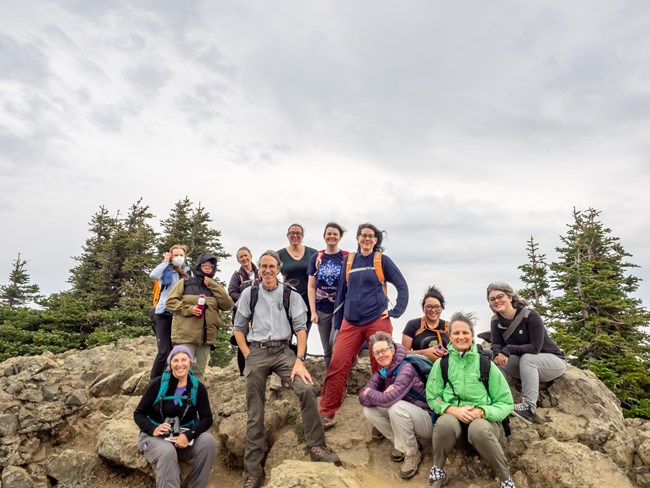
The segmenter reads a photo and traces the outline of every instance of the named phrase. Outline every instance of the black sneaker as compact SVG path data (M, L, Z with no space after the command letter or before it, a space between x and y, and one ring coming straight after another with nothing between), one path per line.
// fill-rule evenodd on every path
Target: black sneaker
M325 445L316 446L308 447L308 450L311 460L317 462L329 462L338 466L342 465L340 459L336 453L330 449Z
M374 440L380 440L384 438L384 435L377 428L373 426L371 433L371 438Z
M526 423L531 424L535 421L535 415L532 409L527 405L523 403L514 404L514 408L512 414L520 418L526 422Z

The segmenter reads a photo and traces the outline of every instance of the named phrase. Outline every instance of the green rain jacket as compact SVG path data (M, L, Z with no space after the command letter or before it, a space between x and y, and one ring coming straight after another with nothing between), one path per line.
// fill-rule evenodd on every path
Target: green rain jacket
M480 379L480 359L476 344L472 344L471 349L462 355L449 343L448 348L449 352L448 375L449 381L444 388L441 370L441 361L437 360L434 364L426 385L426 398L431 409L438 415L442 415L448 407L470 405L484 410L486 420L493 422L499 422L506 418L513 410L513 400L509 385L497 365L491 362L489 378L489 395Z

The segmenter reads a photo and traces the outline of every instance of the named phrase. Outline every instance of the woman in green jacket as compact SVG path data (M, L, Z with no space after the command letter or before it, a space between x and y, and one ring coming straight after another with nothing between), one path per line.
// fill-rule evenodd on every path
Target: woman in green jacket
M473 315L457 312L451 317L449 325L449 335L450 339L448 365L448 382L444 384L441 366L442 361L435 362L427 383L426 392L427 401L432 410L439 416L434 426L433 437L433 459L434 463L429 475L429 486L433 488L441 488L446 478L444 468L447 457L451 452L459 439L463 438L492 466L501 482L500 488L514 488L504 453L498 441L500 430L499 423L513 411L513 400L508 383L497 366L491 364L489 376L488 392L480 379L480 357L474 339L474 325L475 319Z

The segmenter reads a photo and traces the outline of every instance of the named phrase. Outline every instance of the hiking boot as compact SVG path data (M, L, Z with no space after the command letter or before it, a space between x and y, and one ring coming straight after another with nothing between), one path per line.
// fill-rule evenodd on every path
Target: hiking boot
M374 440L380 440L384 438L384 435L377 428L373 426L371 433L371 438Z
M421 453L418 449L414 454L406 455L401 467L399 474L400 477L404 479L410 479L415 476L418 470L419 465L422 459Z
M506 480L501 481L500 486L500 488L516 488L516 486L511 478L509 478Z
M401 462L403 461L405 457L404 453L394 448L391 452L390 455L390 459L395 462Z
M514 409L512 414L522 419L528 424L532 424L535 420L535 415L532 409L527 405L523 403L519 403L514 405Z
M270 380L270 390L275 392L283 390L282 389L282 381L280 377L276 374L272 374Z
M262 486L263 482L263 477L246 476L243 488L258 488Z
M320 418L324 429L326 430L334 426L337 422L333 417L331 418L321 414Z
M428 478L429 488L441 488L445 483L446 479L446 475L445 470L434 465L431 469Z
M317 462L328 462L333 463L340 467L341 463L339 456L333 451L323 444L324 445L308 447L308 450L311 460Z

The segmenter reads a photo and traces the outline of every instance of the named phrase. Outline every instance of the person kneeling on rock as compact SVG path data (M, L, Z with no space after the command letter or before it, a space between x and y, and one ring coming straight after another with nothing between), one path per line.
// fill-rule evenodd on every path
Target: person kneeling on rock
M474 342L474 315L457 312L451 316L448 330L451 343L448 347L447 377L445 382L442 371L442 359L435 362L428 379L426 389L427 402L433 411L439 416L434 426L432 439L433 447L433 465L429 474L429 488L441 488L445 482L446 474L444 468L447 458L459 440L466 441L492 466L500 480L500 488L516 488L511 478L505 455L498 440L500 432L499 422L503 421L512 412L514 404L508 383L498 367L490 361L488 389L483 384L480 377L480 355Z
M397 462L403 461L399 474L402 478L409 479L416 475L422 456L418 439L431 439L433 421L425 397L425 386L418 373L412 364L403 361L406 356L406 349L400 344L395 344L391 335L385 332L377 332L370 337L370 348L381 369L373 375L369 383L361 389L359 396L360 402L364 407L364 414L371 424L387 438L393 442L394 448L390 455L391 460Z
M264 477L263 462L265 451L265 431L264 420L266 380L270 374L275 373L291 386L300 399L301 413L308 453L312 460L340 464L338 455L326 447L324 429L321 422L311 377L304 364L307 339L306 325L307 308L298 293L280 283L277 276L283 266L277 252L267 251L261 255L258 265L261 282L245 289L238 300L234 324L234 336L245 358L246 393L248 414L244 460L245 481L244 488L257 488L262 486ZM289 346L293 331L297 338L297 357ZM289 302L287 311L283 305L287 297Z
M192 460L192 469L188 479L187 488L206 488L217 446L214 437L207 431L213 423L212 414L206 387L198 381L191 371L193 356L187 347L180 345L173 348L168 357L168 368L162 375L151 381L134 412L134 419L141 431L137 443L138 450L142 452L148 462L155 465L157 488L181 488L179 461Z

